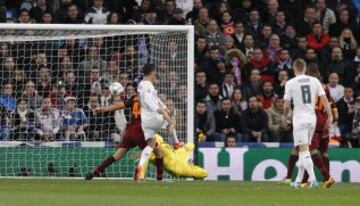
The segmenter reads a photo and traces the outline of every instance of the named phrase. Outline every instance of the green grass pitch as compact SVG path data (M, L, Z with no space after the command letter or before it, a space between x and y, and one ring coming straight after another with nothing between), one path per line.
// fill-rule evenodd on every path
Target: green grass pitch
M310 206L314 205L325 206L360 206L360 200L359 194L360 190L360 184L336 184L330 189L293 189L288 185L283 185L273 182L234 182L222 181L218 182L198 181L187 181L161 182L149 181L141 183L136 183L126 180L95 180L91 181L77 180L49 180L27 179L0 179L0 206L113 206L169 206L174 206L178 205L185 206L207 206L211 205L218 206L264 206L294 206L303 205Z

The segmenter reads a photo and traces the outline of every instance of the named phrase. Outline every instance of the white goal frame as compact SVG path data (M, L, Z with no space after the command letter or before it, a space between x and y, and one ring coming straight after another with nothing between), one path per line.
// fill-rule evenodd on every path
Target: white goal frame
M187 118L186 116L187 137L186 138L188 143L194 143L194 85L194 26L190 25L183 25L179 26L169 25L99 25L77 24L12 24L0 23L0 32L6 31L21 30L30 30L34 31L39 30L67 31L120 31L124 32L124 31L145 33L149 32L162 32L166 31L173 32L186 32L187 38L187 106ZM0 178L23 178L21 177L12 177L4 176ZM58 177L52 177L49 179L55 179L60 178ZM62 177L61 178L67 179L72 179L74 178ZM30 179L34 177L32 177L25 177ZM39 177L42 179L47 177ZM194 158L192 154L191 159ZM7 41L5 40L0 40L1 41Z

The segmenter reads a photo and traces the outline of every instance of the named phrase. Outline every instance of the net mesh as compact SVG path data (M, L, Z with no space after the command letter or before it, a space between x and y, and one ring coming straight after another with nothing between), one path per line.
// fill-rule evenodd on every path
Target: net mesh
M183 141L187 139L187 121L186 117L187 99L187 35L186 31L173 32L169 31L118 31L36 30L9 30L0 30L0 57L1 71L0 75L1 97L0 164L0 176L82 176L115 151L117 143L120 141L127 122L131 121L130 110L103 113L95 115L94 111L95 107L106 106L130 98L134 93L133 79L139 76L145 63L154 63L157 69L158 79L155 87L159 92L161 98L168 106L176 123L179 139ZM135 149L122 160L106 169L106 177L131 177L136 159L134 155ZM119 82L125 87L125 93L117 96L111 96L108 86L113 82ZM166 141L170 141L165 131L160 131ZM153 176L153 168L148 175Z

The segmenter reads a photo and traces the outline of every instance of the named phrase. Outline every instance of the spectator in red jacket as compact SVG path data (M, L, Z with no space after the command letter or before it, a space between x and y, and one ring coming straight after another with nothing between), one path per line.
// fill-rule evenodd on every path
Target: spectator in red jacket
M329 42L330 38L327 34L323 32L320 22L314 22L312 26L312 32L306 36L306 37L309 47L314 49L319 50L325 47Z

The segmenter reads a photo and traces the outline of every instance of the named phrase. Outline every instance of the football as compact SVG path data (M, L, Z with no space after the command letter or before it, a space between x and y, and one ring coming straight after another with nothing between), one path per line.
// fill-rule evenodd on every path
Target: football
M124 90L123 86L119 83L117 82L113 82L115 83L111 83L109 89L112 95L117 94L119 94L123 92Z

